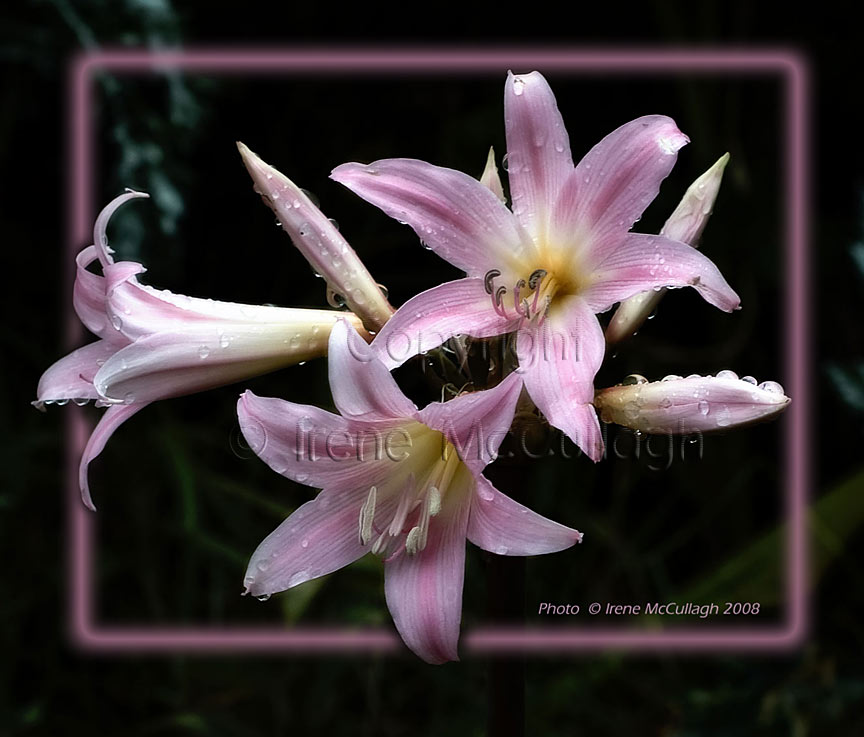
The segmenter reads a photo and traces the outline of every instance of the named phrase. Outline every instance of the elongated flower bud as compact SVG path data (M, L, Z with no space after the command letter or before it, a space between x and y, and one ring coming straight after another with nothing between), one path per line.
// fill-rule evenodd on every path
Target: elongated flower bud
M246 167L255 182L256 190L276 214L283 228L316 272L322 275L333 292L342 296L351 310L361 318L368 330L377 331L387 322L394 311L373 278L355 252L333 224L308 197L306 193L280 172L267 164L243 144L238 141L237 145Z
M714 203L718 194L724 171L730 157L727 152L714 165L691 184L680 203L666 222L659 235L697 247L699 239L712 212ZM667 290L661 289L637 294L622 302L613 316L606 330L607 343L611 344L622 340L635 333L644 322L654 311Z
M785 410L791 401L785 394L782 386L772 380L758 384L753 377L746 376L740 379L731 371L722 371L716 376L696 376L685 378L670 375L658 382L649 382L643 377L632 375L623 384L595 392L594 404L604 421L612 422L640 431L657 434L704 432L729 429L768 420Z
M498 169L495 162L494 147L490 147L483 173L482 173L479 181L496 195L502 202L506 201Z

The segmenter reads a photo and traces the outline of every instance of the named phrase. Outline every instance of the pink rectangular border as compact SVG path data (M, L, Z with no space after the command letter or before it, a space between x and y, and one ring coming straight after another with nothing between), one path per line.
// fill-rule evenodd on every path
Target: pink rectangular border
M499 628L481 627L464 632L461 642L465 653L557 653L600 650L721 652L738 651L788 651L803 643L809 630L810 613L807 604L808 539L805 531L810 474L809 402L810 288L807 265L809 222L809 71L806 59L797 51L786 49L696 49L606 48L506 49L316 47L291 50L202 49L175 51L109 50L79 54L70 61L68 87L71 121L68 144L67 220L66 299L71 300L75 254L87 240L95 213L93 199L94 172L93 73L154 72L167 69L225 74L380 74L469 73L513 68L630 75L666 73L707 74L777 74L784 84L786 115L785 237L787 245L785 311L785 355L790 393L795 398L785 422L785 614L780 626L757 628L676 628L671 631L635 632L618 629ZM110 653L232 652L245 653L400 651L398 637L388 629L290 628L150 628L109 626L96 622L93 584L94 518L80 503L76 467L90 430L84 413L68 408L66 431L68 566L68 625L71 642L84 651ZM82 329L71 312L64 330L69 349L81 342Z

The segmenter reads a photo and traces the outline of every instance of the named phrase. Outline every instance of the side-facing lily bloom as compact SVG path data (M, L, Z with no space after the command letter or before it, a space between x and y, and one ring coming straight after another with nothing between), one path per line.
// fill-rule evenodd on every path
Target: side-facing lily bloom
M665 287L694 287L710 303L728 312L738 307L740 301L713 263L692 247L667 237L629 232L672 169L679 149L689 141L670 118L656 114L636 119L608 135L574 167L568 137L552 91L539 72L508 76L505 89L506 158L512 204L511 212L491 188L461 172L410 159L387 159L367 165L351 163L336 167L331 176L396 219L410 225L426 245L468 274L466 278L440 285L409 300L378 334L372 346L391 367L460 333L482 338L518 331L517 351L527 392L552 425L562 429L591 459L600 460L603 447L598 420L592 406L593 380L605 352L604 334L595 315L635 294Z
M245 305L177 295L141 284L136 277L146 269L136 262L114 262L105 231L112 214L125 202L148 195L135 191L119 196L101 211L94 228L94 243L78 254L73 303L80 320L99 340L78 349L53 364L40 378L35 406L73 402L83 404L92 399L108 408L88 440L79 467L79 482L84 503L93 510L87 468L121 424L151 402L221 386L326 354L329 332L339 318L351 319L356 328L363 329L359 319L347 312ZM103 270L101 276L86 269L97 258Z
M648 433L667 434L720 431L752 424L771 419L786 409L791 401L780 384L773 381L758 382L751 376L738 377L733 371L725 370L714 376L693 376L685 378L671 375L658 382L648 382L644 377L633 375L627 383L598 391L595 397L595 404L603 420Z
M331 389L340 416L312 407L244 393L238 402L239 423L250 446L272 469L294 481L323 489L317 497L301 506L261 543L250 560L245 579L247 592L262 598L346 566L369 551L384 558L386 600L397 629L408 647L430 664L457 659L466 538L483 549L505 555L532 555L562 550L581 540L581 533L540 516L496 490L482 474L509 429L522 384L519 374L512 374L493 389L462 395L444 403L433 403L419 411L403 394L387 369L351 327L340 322L331 333L328 360Z

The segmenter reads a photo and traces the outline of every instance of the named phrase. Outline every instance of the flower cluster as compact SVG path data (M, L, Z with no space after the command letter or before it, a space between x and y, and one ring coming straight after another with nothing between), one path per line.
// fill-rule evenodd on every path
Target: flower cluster
M85 504L92 507L86 469L121 423L152 401L202 391L326 354L336 415L307 405L242 393L237 409L242 431L252 450L278 474L321 491L287 518L253 553L244 580L246 591L262 599L343 567L369 552L383 558L387 606L406 645L430 664L457 659L466 539L492 554L525 556L561 551L583 540L581 532L538 515L496 489L484 475L519 412L562 430L594 462L604 455L599 419L653 434L721 430L772 418L790 403L781 386L724 371L715 376L667 377L655 383L634 375L615 387L597 390L593 385L608 345L633 334L668 289L692 287L710 304L728 313L739 308L739 299L714 264L695 248L715 202L728 154L695 181L658 235L631 232L689 140L668 116L642 116L613 131L574 165L566 129L547 81L538 72L507 76L504 101L510 207L491 151L481 179L411 158L342 164L331 177L413 230L426 246L466 275L420 293L395 310L352 248L301 188L239 143L240 154L260 195L327 286L333 309L314 310L232 304L176 295L140 283L141 264L114 261L105 230L117 207L144 194L131 191L110 203L95 222L94 243L79 254L73 305L83 324L99 338L58 361L42 376L34 405L95 402L106 409L81 458L80 483ZM420 409L401 392L390 371L416 355L432 352L440 359L442 395ZM492 343L512 348L478 376L469 369ZM618 304L605 332L597 316ZM87 268L98 260L101 274Z

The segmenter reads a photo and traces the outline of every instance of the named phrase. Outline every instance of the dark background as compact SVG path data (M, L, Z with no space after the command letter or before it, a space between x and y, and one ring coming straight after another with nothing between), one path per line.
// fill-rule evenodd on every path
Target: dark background
M62 417L73 406L40 414L29 408L40 373L66 351L62 343L66 176L65 70L74 51L105 46L336 44L361 41L293 6L280 18L261 7L220 17L211 7L137 2L67 3L57 0L4 7L0 203L6 259L4 302L0 527L6 600L0 609L0 734L246 735L297 734L484 734L493 689L489 661L463 651L463 663L431 668L407 653L395 656L87 655L74 649L66 632ZM784 656L603 654L530 657L526 665L527 735L855 735L864 728L860 609L864 470L860 456L864 386L861 345L862 271L860 104L853 81L860 70L853 38L844 39L829 12L814 20L707 4L680 14L666 4L648 3L616 20L614 36L591 18L569 35L535 10L519 19L520 32L483 38L435 16L423 30L448 29L448 45L578 46L587 43L792 48L806 56L813 76L813 346L813 630L805 646ZM240 302L325 306L323 288L254 193L233 144L239 139L319 198L396 304L458 272L417 245L415 235L326 178L343 161L407 155L480 175L489 144L504 155L501 72L454 77L264 78L191 75L102 77L97 87L98 206L129 186L152 193L151 201L128 204L112 224L111 239L120 256L146 263L148 283L178 292ZM99 621L147 625L336 624L389 626L378 562L369 556L348 569L262 603L238 596L246 560L260 540L312 492L275 475L239 444L233 404L240 389L331 407L322 362L148 408L119 431L90 471L97 513ZM547 624L535 614L539 602L761 601L763 625L782 617L782 437L786 419L705 440L701 461L690 446L663 471L632 455L632 438L621 437L622 456L599 464L559 457L533 465L517 489L504 470L500 486L542 512L587 533L579 549L527 561L525 612L529 624ZM783 382L783 107L777 78L732 76L594 77L548 72L577 157L619 124L644 113L668 113L693 140L637 229L655 233L690 182L727 150L733 156L702 246L741 295L744 309L730 316L712 309L688 289L672 292L633 342L607 358L597 384L614 384L628 374L713 373L723 368ZM489 557L471 548L466 571L463 631L487 621ZM403 31L396 37L379 30L362 43L422 46L431 41ZM626 624L580 617L565 624Z

